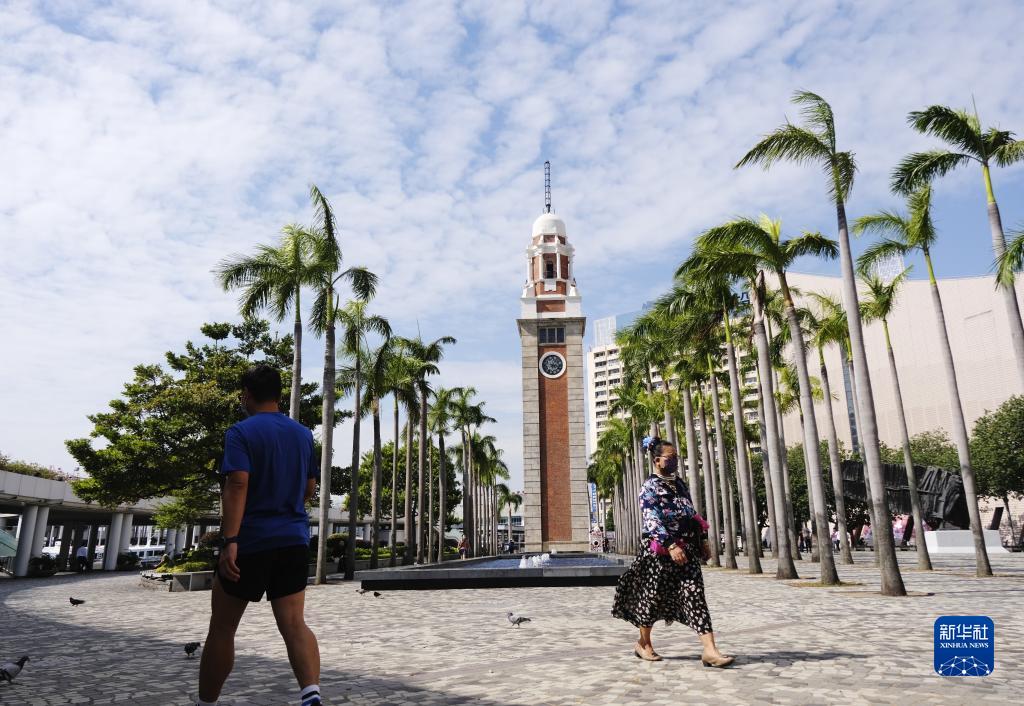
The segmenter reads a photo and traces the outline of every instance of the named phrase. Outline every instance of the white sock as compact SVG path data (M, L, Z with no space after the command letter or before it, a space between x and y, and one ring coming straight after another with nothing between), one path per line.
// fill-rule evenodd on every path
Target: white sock
M314 684L303 688L300 693L300 706L319 706L321 701L319 685Z

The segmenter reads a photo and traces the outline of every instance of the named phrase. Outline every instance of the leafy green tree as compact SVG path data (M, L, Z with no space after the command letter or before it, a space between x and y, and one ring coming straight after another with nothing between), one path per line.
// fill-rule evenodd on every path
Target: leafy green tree
M110 507L147 498L170 498L157 512L157 523L168 528L193 523L216 509L218 496L218 471L223 452L223 438L229 426L243 418L238 401L240 376L255 361L278 367L286 384L290 373L292 348L291 337L272 338L266 321L247 320L241 324L206 324L201 329L209 341L200 343L187 342L183 353L167 352L166 367L154 364L138 365L119 398L111 401L109 410L88 416L94 426L89 438L67 440L67 449L90 477L74 482L75 491L82 499ZM320 403L315 384L303 385L303 423L311 427L316 422L314 406Z
M1013 396L993 412L988 412L976 421L972 441L972 453L977 466L979 494L1002 499L1017 544L1024 542L1024 536L1017 534L1009 504L1009 497L1024 497L1024 396Z
M403 455L399 453L397 471L397 493L395 493L392 478L386 475L382 477L380 492L382 511L382 519L392 519L391 512L384 510L390 508L393 496L398 506L404 505L405 493L406 464ZM358 510L361 515L370 515L373 501L371 489L371 482L374 471L374 455L372 451L368 451L361 456L358 479ZM455 464L446 464L445 503L446 507L445 526L446 530L450 530L451 526L458 523L458 516L452 511L462 499L462 494L455 480L460 469ZM351 473L349 467L333 467L332 472L332 489L341 494L349 494L351 486ZM436 446L432 446L430 467L434 472L434 478L439 484L438 471L440 465L439 450ZM382 444L381 452L384 457L394 454L394 441L388 441ZM414 461L412 472L412 492L415 497L417 469ZM413 454L414 460L418 454L417 442L413 441Z
M959 467L957 450L945 431L937 429L918 433L910 437L910 448L915 464L922 466L933 466L947 470L957 471ZM884 445L883 450L883 460L888 463L902 463L902 451Z

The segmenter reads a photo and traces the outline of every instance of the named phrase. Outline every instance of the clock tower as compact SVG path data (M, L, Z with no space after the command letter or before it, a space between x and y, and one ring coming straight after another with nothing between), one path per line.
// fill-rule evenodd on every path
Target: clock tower
M527 250L527 275L521 298L521 311L518 323L522 354L524 465L524 508L525 552L586 551L589 545L590 515L585 444L583 344L585 322L573 272L574 247L567 240L565 222L552 212L550 197L550 164L545 162L545 210L533 223L530 244Z

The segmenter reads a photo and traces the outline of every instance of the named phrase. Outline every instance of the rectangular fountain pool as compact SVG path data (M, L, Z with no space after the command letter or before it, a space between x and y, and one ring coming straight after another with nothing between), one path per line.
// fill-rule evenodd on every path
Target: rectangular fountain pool
M536 565L532 559L535 555L527 555L527 566L521 568L523 554L504 557L489 557L425 565L356 572L355 579L361 582L361 587L370 590L433 590L475 588L537 587L548 586L592 586L615 585L626 568L626 560L620 557L587 553L562 553L550 555L549 561Z

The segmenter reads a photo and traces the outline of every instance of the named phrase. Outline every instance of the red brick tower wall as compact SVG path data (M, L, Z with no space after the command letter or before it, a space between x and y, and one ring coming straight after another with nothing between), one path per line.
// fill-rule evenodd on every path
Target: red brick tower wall
M557 378L549 378L538 372L539 388L541 495L544 500L542 506L542 535L545 541L568 541L572 540L568 395L568 376L564 374ZM556 352L566 356L565 346L543 346L540 351L542 355L551 352Z

